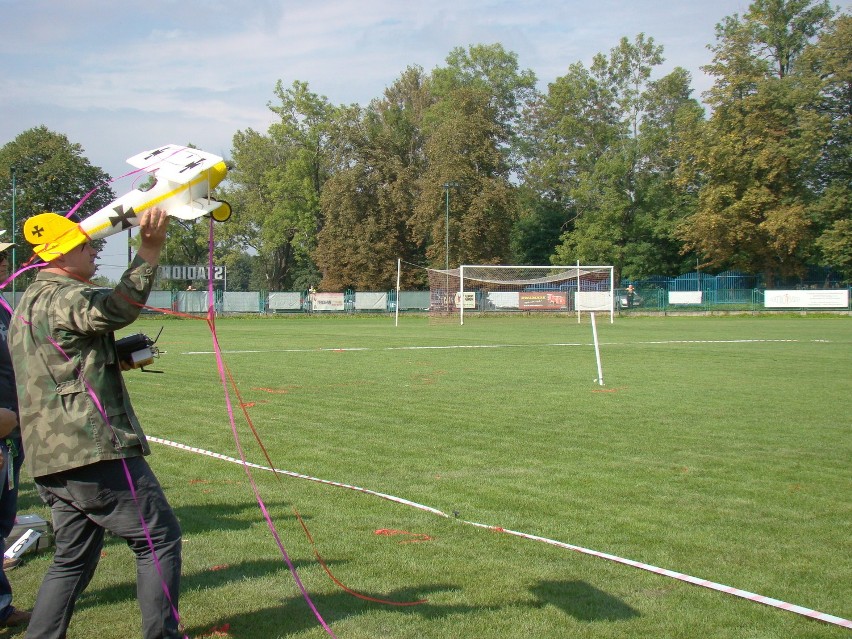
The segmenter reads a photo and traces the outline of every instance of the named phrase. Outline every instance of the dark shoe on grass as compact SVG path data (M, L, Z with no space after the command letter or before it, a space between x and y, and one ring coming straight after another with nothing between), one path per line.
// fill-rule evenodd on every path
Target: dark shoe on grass
M29 623L31 616L31 612L29 611L14 609L0 625L1 626L11 627L25 625Z

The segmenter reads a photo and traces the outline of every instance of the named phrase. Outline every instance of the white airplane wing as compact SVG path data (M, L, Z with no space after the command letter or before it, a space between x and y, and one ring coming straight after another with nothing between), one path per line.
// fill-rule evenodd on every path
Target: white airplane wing
M170 207L167 211L170 216L185 220L193 220L208 214L222 206L224 203L220 201L205 198L201 198L192 201L191 203L175 207Z
M204 170L208 169L219 162L223 161L222 157L201 150L173 144L168 144L158 148L143 152L131 157L126 161L131 165L156 175L158 179L163 179L182 184L188 182Z

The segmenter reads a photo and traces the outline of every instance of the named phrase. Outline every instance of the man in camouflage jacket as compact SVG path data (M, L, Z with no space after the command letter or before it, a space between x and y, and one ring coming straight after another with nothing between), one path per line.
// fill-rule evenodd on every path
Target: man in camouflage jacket
M25 235L41 258L49 262L27 289L15 311L9 336L18 388L19 413L27 464L42 499L51 507L56 544L55 558L41 585L26 637L33 639L59 639L65 637L76 600L91 579L100 557L105 529L125 539L137 558L137 592L142 613L142 635L147 639L180 637L177 608L181 565L181 529L156 478L144 458L150 451L124 385L113 332L134 322L149 295L166 232L168 217L157 208L140 215L141 244L137 255L113 291L94 288L87 281L94 275L96 252L88 243L71 247L62 244L62 237L74 223L58 216L55 225L24 227ZM131 477L136 491L135 498L128 483ZM97 628L83 633L98 636ZM140 523L140 512L149 532Z

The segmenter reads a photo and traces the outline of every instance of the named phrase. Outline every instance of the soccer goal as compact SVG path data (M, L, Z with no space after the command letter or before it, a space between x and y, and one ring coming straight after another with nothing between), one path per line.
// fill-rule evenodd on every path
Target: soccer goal
M429 288L429 314L443 317L458 317L459 324L464 324L464 313L514 312L537 313L576 313L579 323L582 312L609 312L610 322L614 321L614 286L612 266L587 266L578 264L569 266L527 266L463 265L456 269L427 269Z

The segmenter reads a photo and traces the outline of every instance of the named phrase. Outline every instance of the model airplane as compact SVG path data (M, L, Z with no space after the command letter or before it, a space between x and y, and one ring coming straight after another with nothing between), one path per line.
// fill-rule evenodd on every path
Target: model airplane
M148 208L159 207L170 216L184 220L191 220L207 215L220 222L226 221L232 215L228 203L211 198L211 191L225 178L228 168L223 158L200 150L177 145L166 145L159 148L140 153L128 159L128 163L148 173L148 179L135 189L78 223L55 213L44 213L29 218L24 225L24 236L34 247L34 251L43 259L49 261L91 240L101 239L123 230L139 225L139 215Z

